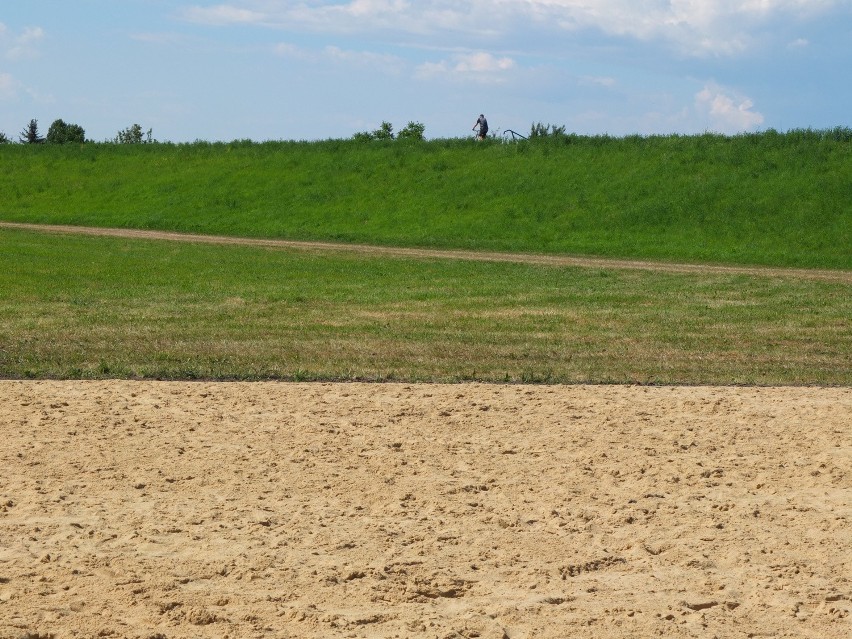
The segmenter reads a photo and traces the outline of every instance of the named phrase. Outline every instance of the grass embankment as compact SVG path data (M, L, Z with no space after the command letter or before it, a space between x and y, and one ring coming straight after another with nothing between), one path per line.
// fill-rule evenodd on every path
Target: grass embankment
M852 384L852 285L847 283L727 274L681 274L464 261L369 258L355 254L307 252L44 234L0 229L0 376L80 378L358 379L428 381L633 382L731 384Z
M380 244L659 259L663 260L852 269L852 136L847 128L832 132L804 131L726 137L717 135L613 138L572 136L511 144L457 140L369 143L351 141L250 143L50 146L1 145L0 220L169 230L229 235Z

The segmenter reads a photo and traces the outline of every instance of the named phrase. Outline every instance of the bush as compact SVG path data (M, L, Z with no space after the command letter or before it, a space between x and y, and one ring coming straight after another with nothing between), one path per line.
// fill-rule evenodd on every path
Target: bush
M129 144L152 143L152 129L149 129L146 134L143 135L142 129L139 124L134 123L133 125L119 132L113 142L121 144Z
M424 140L425 125L419 122L411 121L394 137L393 126L390 122L383 121L378 129L371 132L359 132L353 135L353 140L361 142L365 142L377 140L391 140L395 138L402 140Z
M398 139L405 139L421 141L424 139L425 125L419 122L409 121L407 125L398 134Z
M364 132L356 133L352 138L357 141L388 140L394 139L393 126L390 122L383 121L378 129L371 132Z
M539 122L540 123L533 123L531 127L530 138L551 137L564 137L566 126L558 126L549 124L545 125Z

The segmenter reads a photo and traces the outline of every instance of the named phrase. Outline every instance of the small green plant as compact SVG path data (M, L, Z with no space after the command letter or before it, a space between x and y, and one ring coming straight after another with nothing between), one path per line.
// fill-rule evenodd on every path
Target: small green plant
M553 137L561 137L565 136L565 126L558 126L549 124L545 125L539 122L531 124L530 138Z

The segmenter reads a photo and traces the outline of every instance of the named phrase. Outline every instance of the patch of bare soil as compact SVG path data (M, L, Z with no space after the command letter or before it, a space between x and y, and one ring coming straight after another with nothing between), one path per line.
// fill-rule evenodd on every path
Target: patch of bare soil
M849 637L852 606L852 388L722 388L457 385L1 381L0 406L0 637L435 637L439 638L688 637Z
M549 266L571 266L592 268L642 270L675 273L706 273L752 275L756 276L806 279L852 283L852 272L839 270L804 269L687 264L633 260L475 251L407 248L321 242L312 242L188 234L162 231L105 228L0 222L0 228L20 229L43 232L169 241L232 245L243 245L277 249L348 252L379 256L424 259L447 259L534 264Z

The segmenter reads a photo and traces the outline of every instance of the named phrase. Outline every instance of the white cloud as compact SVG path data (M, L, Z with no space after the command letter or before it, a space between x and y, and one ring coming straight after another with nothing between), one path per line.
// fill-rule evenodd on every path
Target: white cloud
M242 0L235 4L223 4L212 6L192 6L182 11L182 17L191 22L214 25L245 24L284 28L306 28L319 31L348 32L377 27L397 27L412 14L410 3L403 0L353 0L347 3L332 2L321 0L307 3L284 0Z
M644 41L662 41L683 54L697 57L737 55L753 47L759 35L771 19L781 16L798 17L823 11L843 4L846 0L651 0L643 2L628 0L528 0L528 4L540 15L568 30L593 29L612 36L633 38Z
M53 93L43 93L35 88L27 87L25 90L34 103L45 105L49 104L53 104L57 101Z
M355 0L347 5L340 5L353 16L368 16L385 14L389 12L394 13L399 13L410 8L410 3L403 0Z
M404 62L396 56L359 51L344 50L334 46L328 46L322 51L325 57L333 61L355 66L382 70L389 73L397 73L402 71L404 66Z
M617 84L617 80L611 77L595 76L584 76L579 79L579 83L584 86L598 86L608 88L614 88Z
M7 59L16 60L36 56L38 52L37 46L43 39L45 34L42 28L38 27L28 27L18 34L14 34L4 25L0 22L0 46L4 50L4 54Z
M731 96L727 90L712 83L708 83L695 97L696 108L700 116L708 122L710 129L720 133L732 134L754 129L764 122L764 117L761 113L753 110L754 105L752 100L746 97L735 94Z
M17 83L12 75L8 73L0 73L0 99L6 100L15 97L17 93Z
M328 62L351 67L363 67L391 74L396 74L404 71L405 63L401 58L396 56L365 51L356 51L342 49L336 46L327 46L319 51L300 47L291 43L278 43L272 48L275 54L282 57L307 62L317 63Z
M266 14L262 12L238 7L231 5L218 5L209 7L194 6L186 8L183 13L184 18L191 22L219 26L235 24L262 24L266 18Z
M350 0L346 2L320 0L296 2L292 0L238 0L228 4L189 7L182 14L187 20L209 24L253 24L290 29L340 33L385 31L408 35L464 33L472 37L493 39L512 34L536 38L535 33L559 31L595 30L612 36L662 42L684 54L696 56L732 56L750 49L773 19L780 17L798 18L848 6L849 0L644 0L471 0L467 1L433 0Z
M309 51L291 43L282 42L277 44L273 47L273 52L277 55L282 57L303 60L309 60L312 56Z
M500 72L512 69L515 65L514 61L510 58L506 57L496 57L491 54L483 52L477 52L457 56L457 61L455 66L455 70L461 73L472 72L476 73L487 72Z
M172 32L148 32L146 33L137 33L130 36L132 40L149 44L158 45L179 45L186 44L189 40L186 35Z
M443 77L451 79L471 80L486 84L505 82L505 74L516 67L515 61L508 57L498 57L486 52L476 52L472 53L454 55L451 59L437 62L429 62L419 65L416 71L417 78L428 78Z
M6 60L15 61L38 56L38 46L45 37L45 31L39 27L28 27L19 32L14 32L4 24L0 22L0 53ZM42 101L42 97L23 85L18 79L8 72L0 72L0 100L6 101L16 99L23 93L27 93L32 97Z

